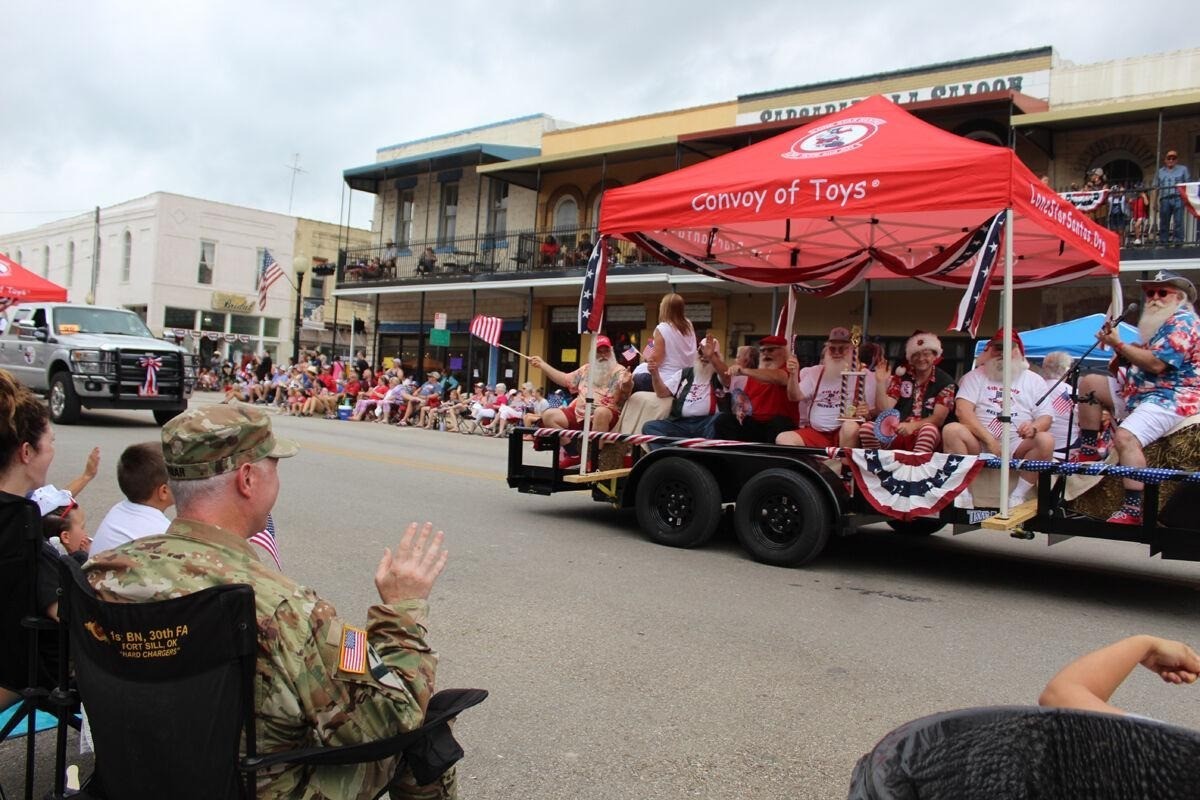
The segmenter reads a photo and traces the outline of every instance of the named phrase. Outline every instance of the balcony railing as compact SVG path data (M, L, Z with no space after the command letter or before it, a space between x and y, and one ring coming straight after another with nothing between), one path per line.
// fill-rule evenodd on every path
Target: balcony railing
M372 283L449 282L486 279L498 275L545 275L582 268L586 264L595 240L594 230L588 227L539 231L510 232L502 236L488 234L477 237L459 237L452 241L438 240L416 241L403 245L388 245L347 249L344 265L339 270L339 286L345 287ZM652 263L652 259L628 242L614 241L617 267Z
M344 266L339 268L338 285L343 288L371 284L396 284L483 281L503 276L545 277L581 269L587 262L595 238L593 228L574 228L549 231L511 232L503 236L460 237L448 242L439 240L415 241L405 245L366 247L347 250ZM1164 259L1193 259L1200 256L1196 219L1185 214L1183 247L1163 247L1158 244L1157 213L1156 208L1142 228L1136 229L1127 221L1117 229L1122 238L1121 255L1123 260ZM617 253L615 268L662 265L629 242L615 239L612 244Z

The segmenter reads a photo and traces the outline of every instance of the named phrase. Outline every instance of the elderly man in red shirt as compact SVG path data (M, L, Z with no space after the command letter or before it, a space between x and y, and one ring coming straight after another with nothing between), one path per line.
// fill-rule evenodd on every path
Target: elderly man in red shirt
M784 337L772 335L759 340L759 366L754 368L734 364L727 367L716 353L712 357L712 363L731 390L731 411L717 414L713 427L716 438L773 444L780 433L796 428L798 421L798 404L788 399L788 373L785 367L787 356L787 342Z

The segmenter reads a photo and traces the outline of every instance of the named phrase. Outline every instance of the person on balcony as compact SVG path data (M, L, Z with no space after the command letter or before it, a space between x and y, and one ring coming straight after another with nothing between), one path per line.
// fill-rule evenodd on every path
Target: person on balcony
M426 247L417 262L417 273L420 275L428 275L433 273L436 267L437 261L437 257L432 247Z
M583 232L575 250L575 255L577 263L586 264L589 259L594 248L594 244L590 238L589 232Z
M547 235L539 249L541 266L555 267L561 248L556 238L552 235Z
M1183 199L1178 192L1177 185L1191 180L1188 168L1178 162L1177 151L1170 150L1165 154L1164 165L1156 171L1155 184L1158 190L1159 208L1159 245L1165 247L1168 243L1168 228L1172 229L1171 242L1174 246L1181 246L1183 239L1183 226L1184 222Z

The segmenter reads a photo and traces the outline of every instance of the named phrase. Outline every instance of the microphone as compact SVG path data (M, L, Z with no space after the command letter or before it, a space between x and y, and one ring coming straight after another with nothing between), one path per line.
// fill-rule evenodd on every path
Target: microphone
M1114 318L1114 321L1123 321L1128 319L1132 316L1135 315L1139 308L1139 303L1131 301L1125 308L1118 317Z

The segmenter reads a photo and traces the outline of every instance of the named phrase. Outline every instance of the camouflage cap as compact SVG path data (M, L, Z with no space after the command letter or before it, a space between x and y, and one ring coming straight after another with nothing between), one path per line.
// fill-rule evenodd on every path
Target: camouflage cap
M173 480L203 479L235 470L242 465L268 458L287 458L295 455L299 448L294 441L274 438L269 417L261 411L240 403L231 403L190 410L170 420L162 429L162 447L168 475Z

